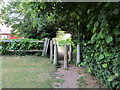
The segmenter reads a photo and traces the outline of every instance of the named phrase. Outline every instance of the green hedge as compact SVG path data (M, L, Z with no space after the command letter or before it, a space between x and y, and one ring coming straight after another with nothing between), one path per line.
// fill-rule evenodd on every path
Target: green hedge
M120 3L112 3L108 2L110 3L91 3L91 5L87 3L84 3L80 9L82 8L84 10L78 10L80 11L80 15L78 15L78 19L79 18L77 27L78 26L72 35L72 40L75 44L79 43L81 46L81 57L82 63L79 65L82 65L86 67L90 73L96 76L100 82L105 84L107 88L115 89L119 89L120 87L120 17L119 19L120 13ZM92 5L93 4L95 5Z
M92 45L86 45L88 46L84 46L82 50L82 54L83 60L81 64L81 65L85 66L88 70L88 72L96 76L100 81L100 82L105 84L107 86L105 87L112 88L116 88L116 89L120 88L120 68L119 51L117 46L113 48L112 47L108 48L110 47L102 48L96 48L95 44L94 46Z
M2 49L1 50L1 51L3 55L10 54L24 55L29 54L37 54L33 52L34 53L20 52L21 51L14 52L10 52L7 50L42 50L43 48L43 44L42 44L35 42L31 42L34 41L40 41L42 40L34 39L30 39L26 38L26 39L19 40L18 42L14 41L18 39L15 39L11 40L11 42L1 42Z

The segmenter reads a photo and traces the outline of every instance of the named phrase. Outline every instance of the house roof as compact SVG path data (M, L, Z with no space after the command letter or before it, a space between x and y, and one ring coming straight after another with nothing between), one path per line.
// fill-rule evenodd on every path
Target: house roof
M3 22L1 25L0 23L0 34L10 34L12 32L9 32L13 29L9 26L8 28L7 25L6 26Z

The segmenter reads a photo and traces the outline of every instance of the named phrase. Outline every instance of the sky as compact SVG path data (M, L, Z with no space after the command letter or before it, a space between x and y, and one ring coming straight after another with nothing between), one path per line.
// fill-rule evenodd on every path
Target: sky
M0 23L0 33L10 33L10 30L12 30L11 26L7 27L7 25L3 24L5 23ZM0 12L1 14L1 10L3 3L0 3ZM9 0L5 0L4 6L5 5L6 5ZM0 17L0 21L2 21L3 22L2 17Z
M3 22L3 26L1 23L0 26L0 33L10 33L10 29L11 30L13 29L9 26L8 28Z

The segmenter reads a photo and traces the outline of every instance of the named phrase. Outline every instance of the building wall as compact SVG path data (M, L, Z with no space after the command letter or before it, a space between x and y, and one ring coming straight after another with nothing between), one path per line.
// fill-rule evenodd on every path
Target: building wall
M20 37L14 37L14 35L6 34L0 34L0 39L24 39L24 37L18 38Z

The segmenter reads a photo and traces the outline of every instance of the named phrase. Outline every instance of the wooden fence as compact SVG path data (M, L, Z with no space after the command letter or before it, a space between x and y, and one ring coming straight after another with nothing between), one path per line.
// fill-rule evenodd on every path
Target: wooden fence
M44 44L44 46L42 50L9 50L7 51L14 52L18 51L23 52L42 52L42 56L43 56L47 55L48 47L50 42L50 60L53 60L53 64L57 65L58 63L58 46L56 41L55 40L53 45L53 40L48 39L50 38L45 38L45 41L30 41L32 42L41 43L39 44ZM64 53L65 51L64 56L64 66L63 64L64 68L68 67L68 62L71 62L72 60L72 52L73 54L72 49L72 44L68 45L65 45L64 48ZM77 47L77 50L76 55L77 53L76 58L76 64L79 64L80 62L80 46L78 43L76 49ZM12 42L12 40L2 40L2 42ZM14 41L18 42L21 40L16 40Z
M44 56L47 55L47 50L48 50L49 42L51 40L49 38L45 38L45 41L30 41L30 42L35 42L40 44L44 44L44 46L42 50L7 50L11 52L21 51L20 52L42 52L42 56ZM12 40L3 40L1 42L12 42ZM14 40L15 42L19 42L20 40ZM29 42L29 41L28 42Z

